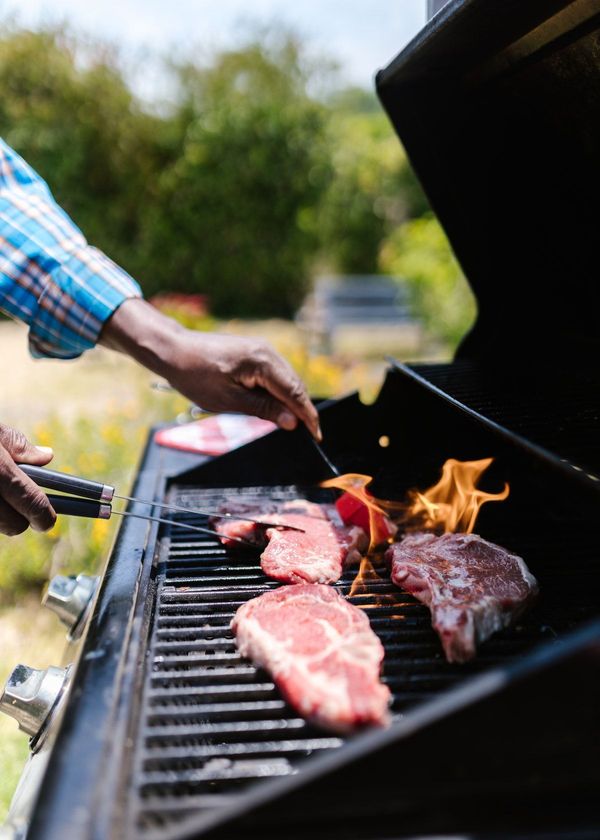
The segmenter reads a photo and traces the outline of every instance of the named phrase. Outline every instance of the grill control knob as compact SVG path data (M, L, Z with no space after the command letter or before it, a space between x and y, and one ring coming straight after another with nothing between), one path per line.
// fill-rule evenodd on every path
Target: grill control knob
M82 619L94 595L98 579L97 577L81 574L76 577L58 575L52 579L42 599L42 604L54 612L68 629L71 638L76 636L83 623Z
M19 728L33 738L38 735L61 697L67 680L68 670L51 666L45 670L38 670L22 665L17 665L8 679L0 696L0 710L12 717L18 722Z

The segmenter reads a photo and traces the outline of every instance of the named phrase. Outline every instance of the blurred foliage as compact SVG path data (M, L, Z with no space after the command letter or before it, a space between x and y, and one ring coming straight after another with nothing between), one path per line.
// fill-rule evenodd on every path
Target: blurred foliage
M20 597L28 589L41 587L53 574L70 574L95 570L119 523L116 517L108 521L59 517L56 526L44 535L29 530L17 538L0 542L0 603ZM94 478L123 487L129 484L146 432L139 408L132 403L130 407L112 412L99 424L95 418L80 417L68 423L53 415L33 430L32 436L38 445L56 446L56 441L61 441L61 471Z
M143 111L123 79L114 52L101 46L87 46L83 61L79 44L62 31L35 32L17 31L0 37L0 83L3 93L0 103L0 133L48 182L57 200L85 232L90 241L106 250L112 258L136 274L139 264L137 254L142 220L141 209L153 200L153 186L167 156L165 136L169 125Z
M0 774L0 821L4 821L21 772L29 753L28 741L25 735L17 729L12 720L8 720L0 722L1 758L2 767Z
M419 218L408 221L400 227L383 243L380 256L380 265L383 270L408 281L413 309L432 335L443 340L451 349L455 347L474 321L476 310L474 298L451 249L443 230L432 214L426 214Z
M208 312L208 295L188 294L177 292L165 292L152 297L150 302L163 313L177 321L187 328L202 331L209 331L215 329L216 321Z
M272 33L237 50L218 54L205 66L188 63L173 67L177 82L177 101L168 113L158 116L147 113L129 89L119 68L118 56L105 46L83 45L64 31L15 31L0 37L0 83L4 92L0 106L0 134L47 179L55 196L94 244L98 245L140 281L147 296L166 290L209 293L212 312L218 315L291 315L300 302L309 282L309 263L319 245L315 210L330 176L329 156L325 141L325 108L306 93L311 72L299 43L290 35Z
M172 119L180 134L178 158L163 171L157 183L161 201L149 207L143 249L147 256L146 288L152 291L168 287L175 276L178 288L184 291L203 291L210 294L211 308L216 315L242 314L248 316L292 315L307 289L309 261L317 247L315 210L330 173L324 134L324 108L306 94L307 74L300 45L291 36L271 37L260 43L250 43L242 49L220 54L208 68L187 64L177 67L181 100Z
M311 61L303 44L292 34L276 29L254 33L237 49L213 54L202 62L181 61L170 67L175 80L173 102L159 113L149 111L130 90L116 49L81 39L62 29L36 32L5 29L0 35L0 134L47 179L56 197L90 239L137 278L148 297L167 291L208 295L211 312L224 317L290 316L301 302L316 266L344 273L377 273L380 245L398 225L425 212L428 206L396 137L373 92L345 87L320 99L315 92L330 70L327 64Z
M374 94L355 88L348 88L333 95L329 102L328 137L332 156L333 176L321 203L319 219L324 253L334 269L344 274L374 274L378 272L378 256L381 242L388 233L408 218L424 212L427 208L426 200L386 115L382 111Z

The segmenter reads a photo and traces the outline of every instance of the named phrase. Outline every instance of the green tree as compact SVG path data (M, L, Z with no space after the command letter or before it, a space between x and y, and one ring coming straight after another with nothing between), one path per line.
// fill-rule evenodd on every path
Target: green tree
M136 245L140 234L141 208L153 199L152 190L156 175L169 153L163 138L164 122L144 112L119 72L117 56L109 49L88 45L85 52L77 41L61 29L38 32L21 31L7 32L0 39L0 133L48 182L56 198L85 232L90 242L100 247L134 274L139 268Z
M348 88L331 95L328 126L329 142L332 149L334 173L321 207L320 226L325 257L333 263L333 268L343 273L377 273L379 252L382 241L390 231L411 216L424 212L427 204L396 135L374 94L359 88Z
M475 301L443 231L436 218L429 213L419 218L408 221L391 234L383 244L380 255L380 265L383 270L408 281L411 295L414 314L421 319L432 336L443 342L453 350L472 324L475 316Z
M179 157L163 172L159 182L160 203L150 207L146 218L144 252L147 260L146 277L154 269L149 288L164 288L170 284L183 291L208 293L215 314L255 316L290 315L302 299L309 279L309 263L318 245L316 210L330 171L324 133L324 109L306 93L308 74L300 46L291 36L270 36L266 41L250 43L240 49L222 53L207 68L189 64L177 68L183 96L173 119L182 139Z

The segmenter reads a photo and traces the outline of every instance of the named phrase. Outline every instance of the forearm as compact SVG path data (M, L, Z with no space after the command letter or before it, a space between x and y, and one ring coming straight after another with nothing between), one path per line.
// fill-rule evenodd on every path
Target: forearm
M318 416L301 381L288 364L267 344L261 341L231 336L210 334L188 330L162 314L144 300L129 300L122 304L105 325L100 338L103 345L131 356L147 368L163 377L185 396L212 412L233 411L256 415L272 420L285 429L294 429L300 419L316 437L320 437Z
M106 347L128 355L150 370L169 380L185 343L185 336L188 331L175 321L161 313L153 306L143 299L131 299L124 302L105 323L98 342Z
M237 411L272 419L285 429L293 429L300 419L316 437L320 436L318 417L302 383L290 366L267 343L230 336L210 335L185 329L141 299L141 290L133 279L99 250L89 246L81 232L55 202L45 182L12 150L0 139L0 309L28 323L30 347L33 355L75 358L98 342L131 356L142 365L167 379L181 393L211 411Z

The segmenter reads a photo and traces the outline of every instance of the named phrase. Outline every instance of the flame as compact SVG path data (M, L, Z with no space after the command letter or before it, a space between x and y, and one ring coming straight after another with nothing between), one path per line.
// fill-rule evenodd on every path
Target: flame
M475 461L459 461L455 459L448 459L443 466L440 481L424 492L412 491L412 499L404 519L408 526L447 532L472 532L481 506L484 502L505 500L509 494L509 486L507 482L500 493L493 494L477 489L477 484L480 477L492 462L494 458L487 458Z
M360 474L348 473L323 482L319 485L325 488L335 488L344 491L360 501L368 509L370 542L368 551L361 559L359 570L352 584L349 597L355 595L359 592L365 591L368 581L380 579L371 559L375 548L378 544L377 536L379 529L378 517L388 515L381 505L366 489L372 481L372 476Z
M370 540L369 553L374 549L377 544L378 525L379 525L378 517L385 516L386 512L367 490L367 486L372 482L372 477L368 475L348 473L320 483L323 488L336 488L344 491L358 500L367 508L369 516L369 522Z
M381 557L376 550L381 544L381 516L395 519L406 530L433 530L437 532L459 532L472 533L481 507L485 502L505 500L509 494L509 484L505 483L503 491L496 493L488 493L477 488L478 480L495 459L489 458L472 461L461 461L451 458L444 463L440 480L424 492L414 490L410 492L408 502L397 502L377 499L368 492L367 488L373 480L369 475L350 473L320 483L322 487L342 490L358 500L366 507L369 517L370 544L368 552L362 557L359 570L352 584L349 597L368 591L368 582L380 580L373 559L380 565Z

